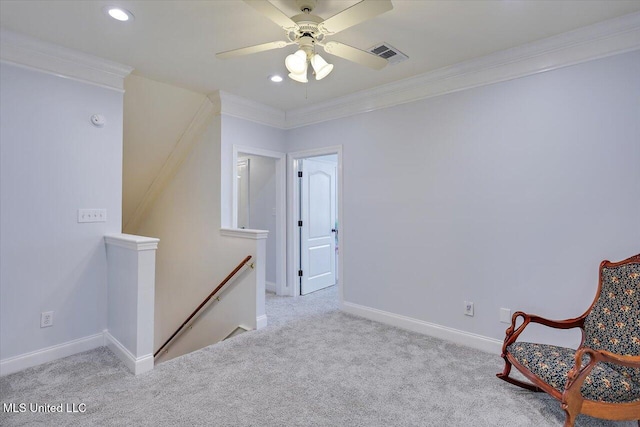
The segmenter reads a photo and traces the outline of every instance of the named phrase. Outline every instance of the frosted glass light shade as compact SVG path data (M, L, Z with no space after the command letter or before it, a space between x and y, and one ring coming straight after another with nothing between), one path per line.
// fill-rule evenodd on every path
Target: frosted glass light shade
M291 73L287 76L292 79L299 82L303 83L307 83L308 82L307 75L307 71L305 66L305 69L303 73Z
M316 80L320 80L327 76L331 72L333 68L333 64L329 64L318 54L314 54L311 58L310 62L315 72L316 76Z
M307 57L306 52L300 49L293 54L288 55L285 60L285 65L289 72L296 74L299 74L306 71L307 67Z

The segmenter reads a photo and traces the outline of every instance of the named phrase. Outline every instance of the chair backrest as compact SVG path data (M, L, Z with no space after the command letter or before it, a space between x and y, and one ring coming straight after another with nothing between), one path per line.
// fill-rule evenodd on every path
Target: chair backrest
M603 262L600 267L600 280L599 293L585 320L584 328L585 334L584 346L598 350L603 350L622 355L640 355L640 254L618 263ZM617 366L617 370L640 384L640 369L635 369Z

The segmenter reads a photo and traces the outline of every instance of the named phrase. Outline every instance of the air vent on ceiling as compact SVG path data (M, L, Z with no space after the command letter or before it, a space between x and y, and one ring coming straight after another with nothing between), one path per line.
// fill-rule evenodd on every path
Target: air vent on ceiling
M409 58L397 49L393 47L387 43L380 43L368 49L368 51L378 56L388 60L389 64L396 64L405 60Z

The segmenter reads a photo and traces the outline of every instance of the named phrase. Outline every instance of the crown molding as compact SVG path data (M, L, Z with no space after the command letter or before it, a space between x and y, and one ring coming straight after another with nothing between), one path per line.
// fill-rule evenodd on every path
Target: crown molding
M331 100L286 112L285 128L290 129L420 100L445 94L531 75L617 54L640 49L640 13L633 13L585 27L555 36L460 63L417 76Z
M244 119L281 129L286 128L286 116L285 112L276 108L234 95L224 91L219 91L218 94L220 101L221 109L221 113L227 115Z
M220 91L216 91L207 95L207 97L211 103L213 109L212 112L215 115L220 115L222 111L222 102L220 94Z
M0 59L5 62L28 68L46 72L51 74L124 92L124 78L132 72L133 68L97 57L50 43L5 29L0 28Z

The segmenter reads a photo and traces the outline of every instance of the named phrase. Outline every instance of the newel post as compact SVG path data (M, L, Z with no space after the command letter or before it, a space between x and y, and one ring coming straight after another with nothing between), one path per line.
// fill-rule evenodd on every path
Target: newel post
M107 308L107 329L105 333L105 343L125 364L136 375L153 369L154 363L153 353L154 337L155 273L155 257L159 239L125 234L105 235L107 251L107 293L108 297Z

